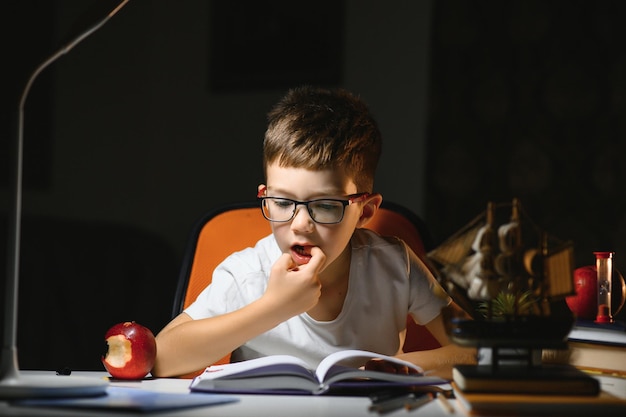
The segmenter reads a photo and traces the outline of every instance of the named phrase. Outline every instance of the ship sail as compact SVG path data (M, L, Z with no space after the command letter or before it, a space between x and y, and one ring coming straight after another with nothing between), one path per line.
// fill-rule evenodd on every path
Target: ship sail
M503 293L514 294L515 298L525 293L530 294L541 303L556 301L574 293L573 272L574 264L572 243L555 238L536 225L524 211L518 199L513 199L511 203L496 204L488 201L487 209L436 248L429 252L427 256L439 271L441 280L450 288L454 287L458 294L458 288L472 302L489 301ZM542 315L546 310L534 309Z

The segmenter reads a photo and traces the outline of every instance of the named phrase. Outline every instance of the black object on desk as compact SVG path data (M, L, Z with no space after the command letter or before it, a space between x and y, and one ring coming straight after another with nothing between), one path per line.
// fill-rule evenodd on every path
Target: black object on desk
M397 394L383 393L369 395L372 402L369 408L369 411L375 411L382 415L402 408L409 410L413 410L432 401L434 397L432 393L424 393L418 394L410 392L411 393L396 393Z
M457 386L465 392L512 393L543 394L580 395L598 395L600 391L600 385L598 380L571 365L546 365L525 367L513 365L502 365L496 368L490 365L458 365L453 368L453 379Z

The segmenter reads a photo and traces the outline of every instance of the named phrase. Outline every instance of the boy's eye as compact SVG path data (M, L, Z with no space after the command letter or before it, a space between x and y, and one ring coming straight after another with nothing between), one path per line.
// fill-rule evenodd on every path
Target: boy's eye
M329 211L333 211L338 209L341 205L336 202L330 201L319 201L314 203L314 209L316 210Z
M293 206L293 202L289 201L290 200L273 199L274 204L279 208L286 209L286 208L290 208Z

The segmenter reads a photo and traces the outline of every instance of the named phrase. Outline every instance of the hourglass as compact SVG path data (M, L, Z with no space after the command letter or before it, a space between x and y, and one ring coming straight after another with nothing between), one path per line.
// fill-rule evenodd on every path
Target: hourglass
M612 315L611 302L612 277L613 267L613 258L614 252L593 252L596 257L597 281L597 296L598 304L596 320L595 321L599 323L609 323L613 321Z

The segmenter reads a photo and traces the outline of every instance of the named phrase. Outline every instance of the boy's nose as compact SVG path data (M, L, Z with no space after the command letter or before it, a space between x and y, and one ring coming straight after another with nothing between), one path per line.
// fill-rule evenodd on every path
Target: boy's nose
M296 208L296 212L292 220L292 229L296 230L305 231L311 231L314 222L309 213L306 206L302 205L298 205Z

